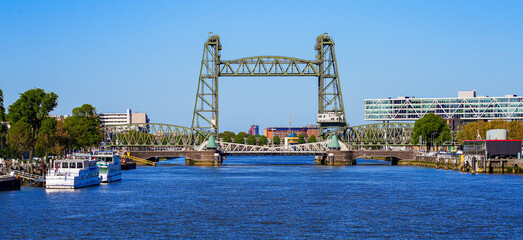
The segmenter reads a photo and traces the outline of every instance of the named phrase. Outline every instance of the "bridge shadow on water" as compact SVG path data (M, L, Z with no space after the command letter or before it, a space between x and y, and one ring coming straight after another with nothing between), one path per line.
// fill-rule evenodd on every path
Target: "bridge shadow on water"
M272 166L277 165L285 166L308 165L317 165L314 161L314 156L229 156L223 162L222 166L261 166L268 165ZM179 158L171 158L167 160L158 162L158 166L185 166L185 160L184 156ZM385 165L392 165L389 161L376 160L372 159L361 159L357 158L357 165L362 165L369 166L376 165L380 166Z

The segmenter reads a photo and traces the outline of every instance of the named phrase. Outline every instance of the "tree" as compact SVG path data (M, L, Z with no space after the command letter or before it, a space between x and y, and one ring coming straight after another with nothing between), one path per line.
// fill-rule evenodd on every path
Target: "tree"
M302 144L306 142L304 136L303 135L299 135L298 138L298 144Z
M28 148L30 158L33 157L36 141L37 136L38 137L42 122L57 105L58 96L52 92L46 93L43 89L36 88L27 91L21 94L19 99L9 107L7 118L12 125L27 126L28 124L30 132L30 138L24 138L27 140L26 144ZM23 122L27 124L18 124L18 122Z
M256 138L252 135L250 135L248 136L246 141L248 145L256 145Z
M235 136L235 133L228 131L224 131L223 133L219 134L219 137L223 138L223 141L226 142L232 142L232 138L233 140Z
M234 139L234 143L243 144L244 144L244 137L243 139L242 135L239 134L235 136Z
M263 146L268 144L268 140L266 136L263 135L259 137L258 141L258 145Z
M523 122L521 121L510 121L508 125L509 130L508 134L508 138L511 139L515 139L519 140L523 139Z
M98 117L95 113L96 111L92 105L88 104L85 104L80 107L72 109L73 115L70 117L65 119L64 124L65 128L67 131L71 145L75 148L85 148L98 145L102 140L102 136L100 126L100 121Z
M478 132L482 140L483 139L486 139L486 131L493 129L508 129L507 139L523 139L523 122L519 121L508 121L500 119L496 119L488 122L482 121L478 121L469 123L463 126L457 134L457 138L460 143L464 140L474 140L478 139Z
M82 117L95 117L97 116L96 112L96 108L89 104L84 104L80 107L74 108L72 111L73 116Z
M279 136L274 136L272 140L273 140L273 144L276 145L280 145L280 140Z
M423 141L428 148L434 144L441 144L452 139L449 126L446 123L445 119L433 113L429 113L422 118L416 121L413 130L413 135L412 137L414 144L418 144L420 135L422 137Z
M31 127L29 124L23 121L19 121L12 125L8 133L8 137L7 142L10 148L15 151L19 154L27 151L31 151L33 148L35 139L33 139Z
M35 156L39 157L43 157L48 155L48 150L55 145L56 141L55 133L56 133L57 126L57 122L55 118L47 118L42 121L42 124L40 132L36 142L35 149Z
M246 138L248 134L245 132L239 132L237 135L241 136L242 138Z
M477 122L472 122L462 126L456 136L459 141L460 145L462 140L474 140L478 139L478 132L481 138L482 139L486 139L486 127L487 123L484 121L475 121Z
M308 135L307 132L303 132L299 135L301 136L305 139L308 139Z
M311 135L308 139L307 142L309 143L313 143L317 141L315 135Z

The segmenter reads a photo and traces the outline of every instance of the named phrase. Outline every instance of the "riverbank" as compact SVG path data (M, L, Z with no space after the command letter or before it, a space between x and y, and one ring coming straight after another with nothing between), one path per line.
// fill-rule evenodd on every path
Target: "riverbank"
M420 166L433 168L473 173L503 174L505 173L516 174L523 174L523 160L517 159L502 159L490 160L485 163L477 162L472 163L469 161L465 161L460 158L456 157L447 158L422 156L417 156L416 159L410 160L400 160L397 165L408 166Z

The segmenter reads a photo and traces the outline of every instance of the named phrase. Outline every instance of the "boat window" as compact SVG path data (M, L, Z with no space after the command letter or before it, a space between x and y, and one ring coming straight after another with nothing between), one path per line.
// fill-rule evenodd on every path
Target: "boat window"
M68 163L67 162L63 162L62 164L62 168L68 168Z
M77 168L83 168L83 163L82 162L78 162L77 164Z
M76 163L75 162L71 162L70 164L70 168L76 168Z

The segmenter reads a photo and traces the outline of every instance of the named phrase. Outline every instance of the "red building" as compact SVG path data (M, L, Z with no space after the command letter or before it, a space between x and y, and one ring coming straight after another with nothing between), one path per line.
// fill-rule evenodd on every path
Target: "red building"
M251 125L250 129L248 130L248 134L255 136L255 135L259 135L259 125Z
M272 139L275 136L279 136L277 137L282 138L287 137L293 133L297 136L302 135L300 134L306 133L308 137L312 136L313 134L317 139L318 135L318 125L308 125L305 127L298 128L280 127L271 127L267 128L264 130L264 134L268 139Z

